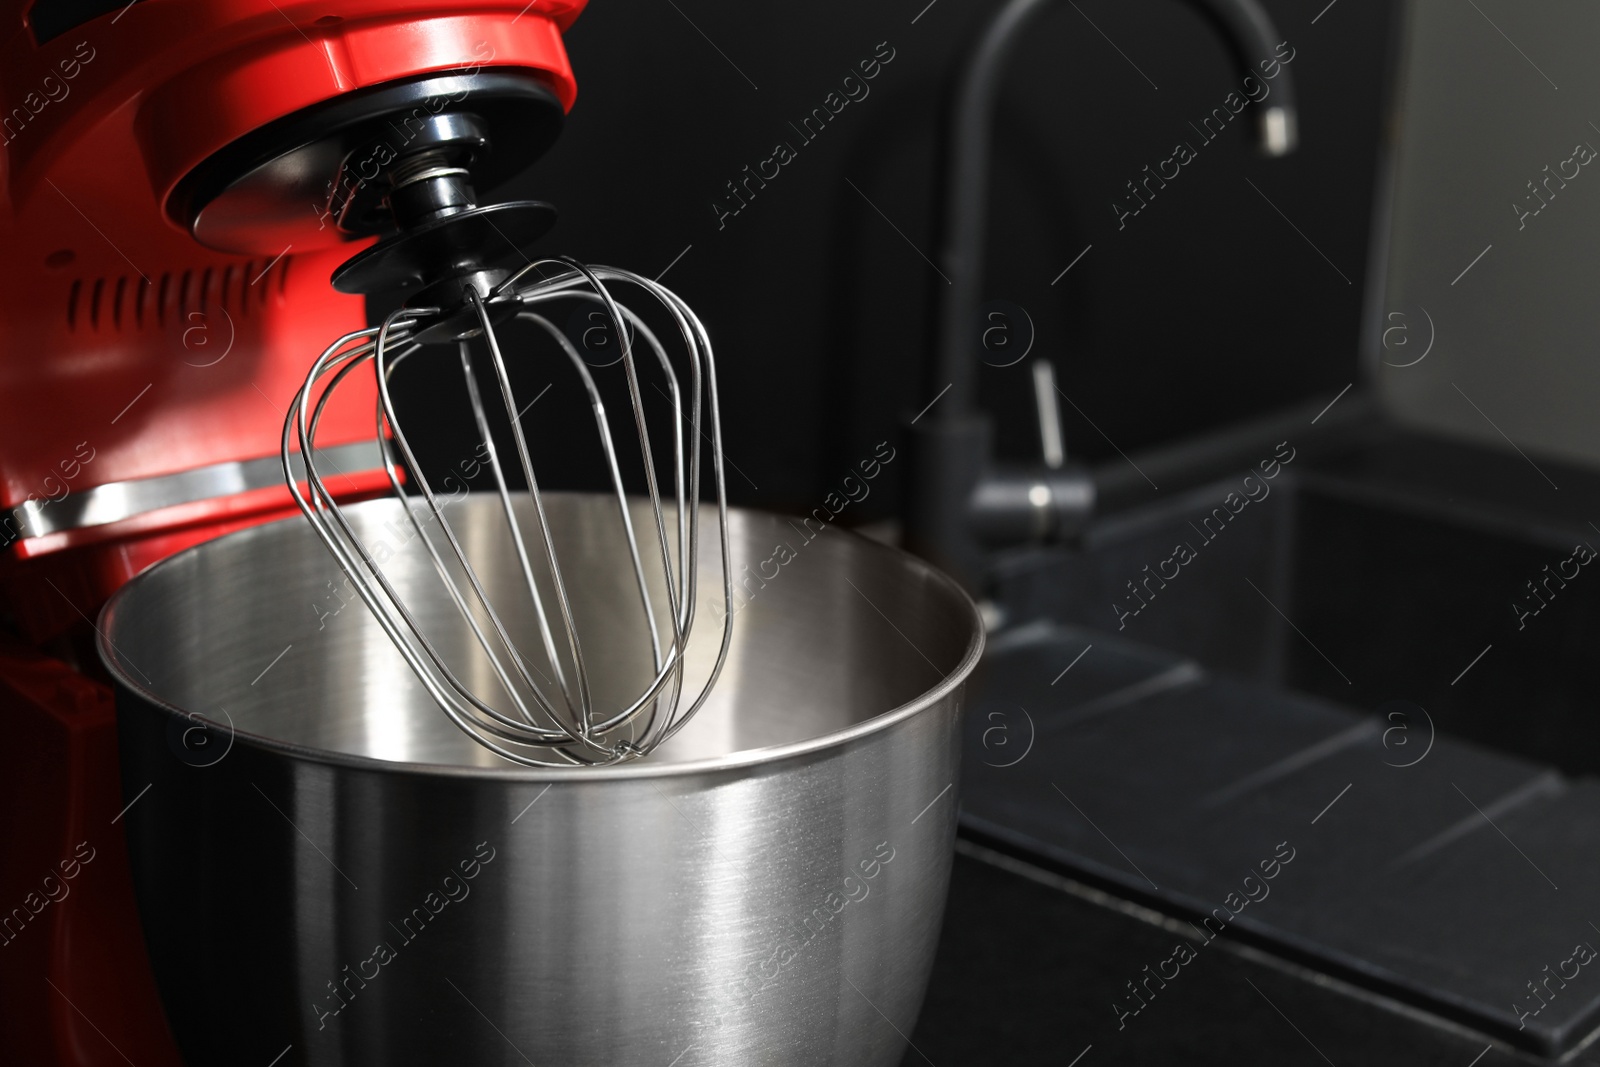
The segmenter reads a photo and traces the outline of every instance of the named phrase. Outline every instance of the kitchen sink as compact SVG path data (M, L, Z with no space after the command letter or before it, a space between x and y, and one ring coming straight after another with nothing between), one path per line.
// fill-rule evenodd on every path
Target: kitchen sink
M1252 467L1100 518L1076 552L1019 554L1002 564L997 600L1006 623L993 637L967 718L961 826L969 838L1182 920L1187 948L1162 959L1129 958L1123 985L1104 991L1107 1040L1181 981L1185 960L1219 937L1257 948L1369 997L1492 1037L1537 1058L1569 1056L1600 1028L1600 732L1594 672L1600 637L1600 530L1583 516L1600 512L1600 487L1592 476L1444 442L1394 436L1320 459L1268 448Z

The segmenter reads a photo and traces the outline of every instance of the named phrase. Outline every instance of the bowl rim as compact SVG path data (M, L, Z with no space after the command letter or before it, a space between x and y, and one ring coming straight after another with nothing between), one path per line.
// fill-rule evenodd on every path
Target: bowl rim
M848 727L801 741L749 749L701 759L658 763L636 760L600 767L526 767L505 762L504 766L473 766L388 760L298 744L247 731L182 708L160 696L130 674L110 636L120 604L135 595L145 578L224 541L247 540L281 524L306 522L302 516L296 514L229 533L189 547L160 560L123 584L104 604L95 623L97 652L112 678L118 699L129 692L166 715L192 722L197 719L229 731L230 740L303 761L344 768L403 775L528 782L579 782L612 779L671 778L758 767L835 749L889 729L942 702L965 684L981 657L987 639L982 613L965 589L949 575L914 554L840 526L831 529L872 552L892 558L955 597L957 605L964 605L972 626L970 640L955 668L934 686L910 700ZM784 513L730 506L727 513L784 519ZM541 494L547 497L588 498L605 494L558 491ZM350 509L395 501L386 497L347 505Z

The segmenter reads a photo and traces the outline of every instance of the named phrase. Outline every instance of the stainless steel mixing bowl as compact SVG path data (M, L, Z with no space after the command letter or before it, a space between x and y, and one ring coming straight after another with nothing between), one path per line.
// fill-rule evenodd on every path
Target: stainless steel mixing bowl
M101 653L117 682L126 826L143 924L169 1020L190 1067L248 1064L384 1065L894 1065L919 1010L937 939L952 857L962 688L982 649L981 622L971 602L953 583L913 557L843 532L758 513L734 511L731 548L741 593L730 660L713 699L684 731L643 762L567 771L511 767L457 731L427 697L301 519L251 529L184 552L142 574L111 600L101 620ZM584 648L619 694L638 687L643 629L611 499L561 494L548 504L586 632L614 622L615 640ZM447 635L451 609L396 500L352 508L361 535L394 555L385 565L411 608L437 620L450 655L468 655L471 639ZM497 502L469 497L453 505L469 540L504 536ZM689 653L690 680L713 660L720 627L701 624ZM702 611L720 596L716 539L702 545ZM486 575L491 588L516 583L510 572ZM533 625L513 606L512 628Z

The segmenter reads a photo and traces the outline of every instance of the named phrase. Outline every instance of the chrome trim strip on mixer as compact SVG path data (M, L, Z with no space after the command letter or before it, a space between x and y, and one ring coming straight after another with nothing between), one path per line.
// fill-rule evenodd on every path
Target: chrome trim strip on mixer
M24 538L33 538L75 529L104 525L164 508L283 485L283 470L278 454L250 460L225 462L160 476L109 483L70 494L58 501L30 500L12 509L9 515ZM371 440L318 449L318 458L337 471L362 471L382 468L383 458L378 444Z

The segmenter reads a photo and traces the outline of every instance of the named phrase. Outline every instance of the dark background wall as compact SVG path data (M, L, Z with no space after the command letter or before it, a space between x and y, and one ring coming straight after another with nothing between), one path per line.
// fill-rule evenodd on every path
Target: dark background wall
M897 0L826 8L713 0L595 0L567 37L581 92L561 140L546 159L499 195L544 198L560 206L563 219L539 250L656 274L697 308L718 347L731 497L738 503L797 510L813 507L841 474L939 391L926 375L933 298L945 284L933 266L938 143L949 76L996 2ZM1053 359L1064 392L1069 453L1100 460L1341 388L1355 378L1377 153L1396 4L1376 0L1267 4L1290 48L1302 115L1302 150L1283 161L1258 158L1252 146L1253 107L1210 144L1191 129L1240 82L1220 42L1192 10L1174 0L1077 0L1045 15L1017 55L998 127L986 296L1025 308L1037 334L1033 353ZM1037 450L1025 364L981 371L982 397L999 420L1002 452L1023 458ZM811 144L792 127L886 42L895 57ZM1127 196L1124 184L1171 154L1178 140L1195 145L1199 157L1121 229L1111 203ZM588 415L576 382L564 379L536 409L544 435L589 454ZM738 214L720 220L713 202L784 140L798 153ZM893 468L855 520L891 514L897 490ZM432 393L418 371L413 392Z

